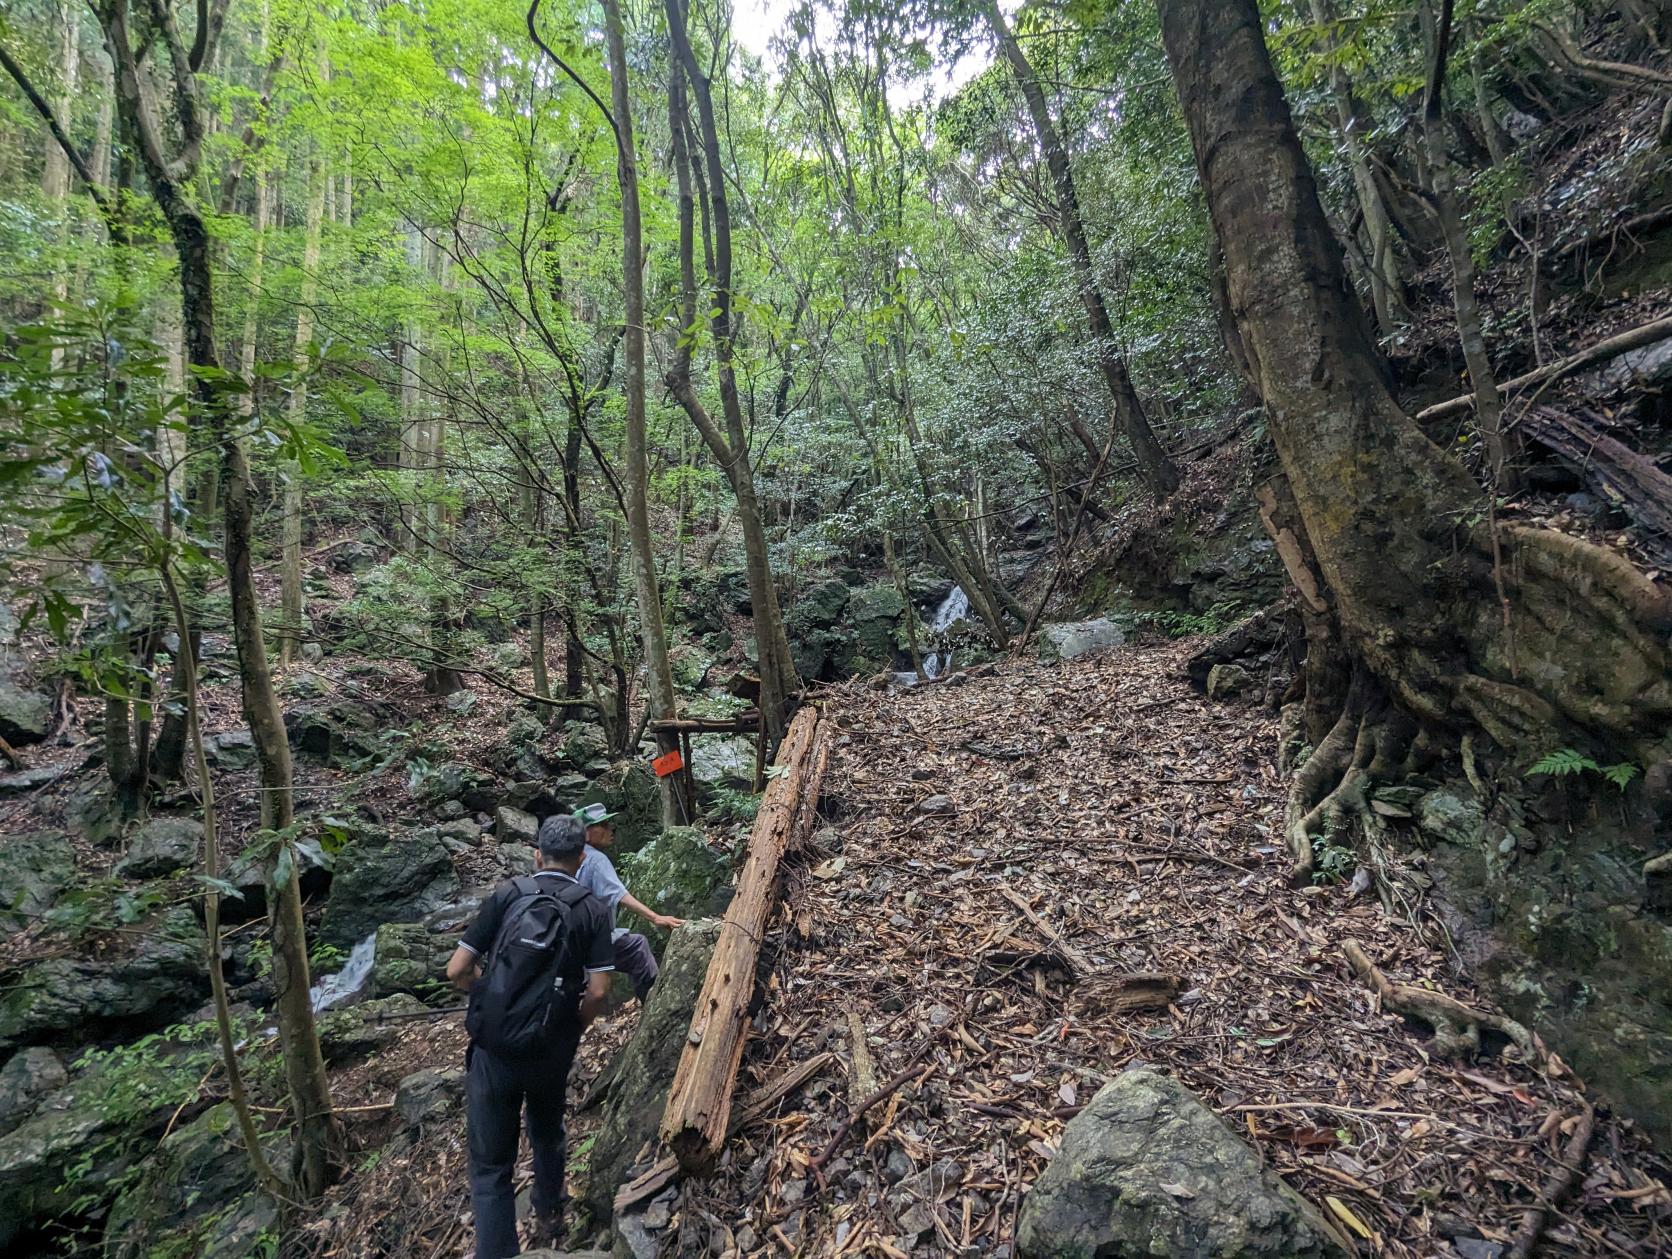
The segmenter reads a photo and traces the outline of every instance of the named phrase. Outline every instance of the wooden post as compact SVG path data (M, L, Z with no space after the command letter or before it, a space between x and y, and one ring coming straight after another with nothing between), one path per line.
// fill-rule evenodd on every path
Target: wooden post
M737 1072L744 1046L748 1009L755 987L757 957L775 898L780 860L806 812L816 800L827 755L822 753L817 709L808 704L793 718L775 762L785 770L769 782L752 830L747 856L699 997L663 1117L661 1133L682 1169L691 1174L707 1174L716 1162L727 1133Z

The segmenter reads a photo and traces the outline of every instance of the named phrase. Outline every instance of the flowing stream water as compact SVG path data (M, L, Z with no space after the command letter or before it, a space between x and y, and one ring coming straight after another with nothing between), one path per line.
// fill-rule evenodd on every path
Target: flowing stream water
M310 991L312 1008L316 1014L333 1007L359 994L369 982L375 960L376 937L375 932L355 945L343 967L335 973L323 976L316 981Z
M960 587L954 586L925 624L927 632L936 648L923 656L924 675L931 679L938 677L951 666L953 653L944 642L944 635L959 621L967 618L970 610L969 597ZM893 675L896 685L913 686L918 680L917 675L910 671L901 671Z

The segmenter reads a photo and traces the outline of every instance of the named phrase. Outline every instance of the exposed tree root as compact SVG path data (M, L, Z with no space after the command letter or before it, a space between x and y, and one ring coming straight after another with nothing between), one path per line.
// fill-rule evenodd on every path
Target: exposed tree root
M1595 1110L1587 1103L1562 1153L1560 1164L1547 1180L1541 1190L1539 1201L1524 1212L1521 1225L1509 1253L1509 1259L1529 1259L1537 1247L1550 1213L1558 1208L1580 1178L1595 1128Z
M1528 1029L1520 1023L1507 1017L1468 1006L1446 995L1410 985L1393 983L1370 960L1356 941L1349 940L1343 943L1343 951L1355 975L1377 995L1384 1009L1427 1023L1435 1032L1431 1048L1437 1057L1448 1060L1472 1059L1479 1054L1482 1028L1502 1034L1520 1048L1530 1062L1542 1063L1544 1056Z

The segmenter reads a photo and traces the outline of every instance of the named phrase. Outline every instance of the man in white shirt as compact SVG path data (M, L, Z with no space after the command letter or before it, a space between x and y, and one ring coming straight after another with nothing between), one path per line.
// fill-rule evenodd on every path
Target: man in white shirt
M634 897L623 884L604 851L614 842L613 816L602 803L596 803L578 808L573 815L586 827L586 851L575 879L606 905L612 930L615 968L628 976L640 1001L645 1001L659 971L658 963L647 939L641 934L627 931L614 923L617 907L622 904L659 928L669 931L684 925L684 920L656 912Z

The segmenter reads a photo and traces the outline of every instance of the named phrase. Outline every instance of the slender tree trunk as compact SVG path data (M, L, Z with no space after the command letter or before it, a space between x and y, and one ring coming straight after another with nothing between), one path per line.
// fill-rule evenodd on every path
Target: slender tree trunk
M195 172L202 139L201 108L195 69L175 29L164 30L171 76L172 129L182 146L172 158L153 92L142 80L124 5L114 4L99 10L116 73L117 106L124 133L139 155L179 257L182 315L188 363L195 369L191 399L222 459L225 507L224 549L244 708L258 753L264 827L287 833L293 819L291 762L282 717L269 672L252 560L253 493L251 472L242 443L232 439L235 416L215 346L214 296L208 230L186 188ZM343 1157L342 1133L333 1110L309 998L308 963L296 861L280 861L269 891L277 1020L296 1126L293 1186L305 1198L323 1191Z
M1366 130L1349 76L1337 56L1331 56L1329 73L1339 132L1348 154L1356 197L1361 211L1368 245L1367 256L1370 286L1377 323L1384 335L1393 335L1406 308L1404 290L1393 248L1393 230L1390 217L1372 172L1364 134ZM1326 29L1335 21L1331 0L1311 0L1315 21ZM1333 39L1325 43L1326 54L1334 54Z
M622 210L622 262L626 328L623 345L626 434L625 487L633 573L648 680L650 712L656 717L674 718L677 709L649 520L646 433L645 356L642 226L630 88L619 0L603 0ZM689 821L689 808L677 789L682 775L674 774L658 778L664 827ZM677 736L661 732L657 737L658 750L663 754L677 749ZM624 695L626 680L619 680Z
M1229 296L1267 405L1271 434L1294 497L1296 513L1349 647L1413 716L1433 723L1481 727L1507 750L1536 754L1568 739L1610 738L1647 764L1666 756L1672 720L1671 596L1649 583L1624 558L1563 535L1524 526L1493 528L1485 496L1462 465L1427 439L1391 396L1362 311L1345 284L1343 263L1265 45L1255 0L1159 0L1163 36L1226 268Z
M987 20L1024 96L1058 196L1063 235L1079 283L1080 293L1096 343L1099 365L1113 399L1114 408L1146 484L1157 498L1164 498L1179 486L1178 470L1156 438L1115 343L1113 327L1097 277L1085 231L1068 154L1052 120L1039 80L1004 17L997 0L988 0Z
M1443 95L1452 27L1452 0L1441 0L1439 18L1433 25L1433 44L1423 116L1423 129L1431 183L1453 275L1454 303L1457 327L1475 401L1476 418L1486 447L1487 464L1494 493L1514 491L1513 470L1509 465L1507 444L1502 425L1502 402L1486 341L1475 289L1475 268L1444 133Z
M42 187L52 212L54 245L61 247L67 246L71 233L69 196L71 170L67 154L54 139L49 137L44 156ZM80 8L74 3L68 5L60 36L57 70L58 94L53 105L56 115L67 122L72 118L77 91L80 66L79 46ZM68 258L56 255L52 260L52 291L55 305L62 307L68 299L70 279L73 269ZM55 372L62 367L63 347L55 346L50 353L50 368Z
M194 654L183 648L179 658L186 722L197 772L203 824L203 868L206 884L204 912L207 960L218 1039L229 1097L256 1183L264 1193L282 1202L285 1186L266 1157L250 1107L238 1059L222 958L218 856L218 833L216 800L203 739ZM161 577L173 614L175 630L184 645L192 632L172 568L172 558L165 552L161 566Z
M324 213L324 191L328 177L317 154L309 163L309 188L292 360L300 374L288 400L288 415L293 426L305 420L308 389L307 372L312 342ZM289 665L297 659L304 631L305 613L302 565L302 537L303 486L300 466L291 460L283 466L284 490L282 538L281 615L284 628L281 639L281 663Z
M664 0L676 61L670 81L670 131L679 187L682 314L685 327L667 383L725 471L737 501L737 516L744 541L745 567L755 628L761 687L759 706L769 741L776 745L787 727L789 699L800 686L783 623L736 380L732 320L733 297L730 211L710 86L689 40L683 0ZM689 331L696 321L694 263L694 203L683 100L687 84L696 101L700 135L708 177L707 188L713 231L713 282L709 322L714 342L724 423L724 433L702 407L691 381Z
M400 446L397 465L409 475L401 509L400 549L416 553L419 514L408 501L420 479L417 474L423 460L423 429L421 387L421 327L416 314L409 314L406 320L400 350ZM424 273L425 241L416 224L409 222L404 235L406 264L413 274Z

